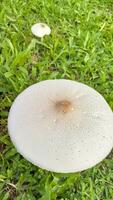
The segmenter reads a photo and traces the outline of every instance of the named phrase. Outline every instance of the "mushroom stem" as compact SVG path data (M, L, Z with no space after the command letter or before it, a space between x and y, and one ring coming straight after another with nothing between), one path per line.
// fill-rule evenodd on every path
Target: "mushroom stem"
M55 107L58 112L60 112L64 113L64 114L69 112L73 110L74 110L74 108L72 104L73 103L67 100L62 100L60 101L59 101L55 103Z
M43 37L41 37L41 41L43 44Z

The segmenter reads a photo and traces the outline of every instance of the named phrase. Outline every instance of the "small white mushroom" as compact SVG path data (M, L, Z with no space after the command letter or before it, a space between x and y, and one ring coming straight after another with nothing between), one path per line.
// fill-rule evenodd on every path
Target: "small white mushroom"
M52 32L51 31L50 27L43 23L37 23L35 24L31 27L32 34L33 33L35 36L40 37L45 37L43 36L48 35Z
M17 149L23 156L34 164L48 170L56 172L65 172L63 173L76 172L81 171L89 168L95 165L104 159L108 155L112 148L113 144L113 114L109 106L103 97L96 91L88 86L78 82L68 80L64 80L47 80L33 85L29 87L20 94L15 100L10 110L8 121L8 127L10 136L13 142Z

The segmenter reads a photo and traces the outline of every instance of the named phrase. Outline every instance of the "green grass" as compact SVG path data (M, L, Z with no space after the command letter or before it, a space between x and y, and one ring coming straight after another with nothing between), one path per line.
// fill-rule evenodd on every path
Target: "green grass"
M0 129L1 133L0 138L0 200L86 200L113 200L113 160L112 153L102 162L96 166L79 174L62 175L49 172L36 167L24 159L16 150L11 142L7 132L7 118L9 109L16 96L28 86L37 82L48 79L58 79L63 78L80 81L94 88L104 96L112 109L113 109L113 0L59 0L5 0L1 0L0 11L0 78L1 76L0 89L1 98L0 105L1 117L0 121L1 125ZM51 27L52 31L50 36L45 37L43 41L33 36L31 32L31 26L35 23L40 21L46 23Z

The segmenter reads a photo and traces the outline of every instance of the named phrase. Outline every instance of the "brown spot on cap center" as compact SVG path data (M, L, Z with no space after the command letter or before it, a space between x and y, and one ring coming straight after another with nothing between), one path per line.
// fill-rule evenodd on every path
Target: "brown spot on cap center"
M66 100L63 100L59 101L55 103L55 107L58 112L60 112L64 113L64 114L69 112L73 110L74 109L72 104L71 101Z
M42 26L40 27L45 28L45 25L43 24L40 25Z

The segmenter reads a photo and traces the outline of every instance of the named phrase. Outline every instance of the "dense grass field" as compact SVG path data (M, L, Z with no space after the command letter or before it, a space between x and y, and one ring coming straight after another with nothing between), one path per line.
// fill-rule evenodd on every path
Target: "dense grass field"
M94 88L104 96L113 110L113 0L46 0L1 0L0 3L0 78L0 108L1 114L0 125L0 200L86 200L113 200L113 158L112 153L102 162L95 167L78 174L65 175L52 173L41 169L33 165L26 160L17 152L9 138L7 130L7 121L8 113L13 101L18 94L30 85L46 79L58 79L62 78L80 81ZM50 36L46 36L42 40L33 36L31 32L31 26L37 22L45 22L50 26L52 31Z

